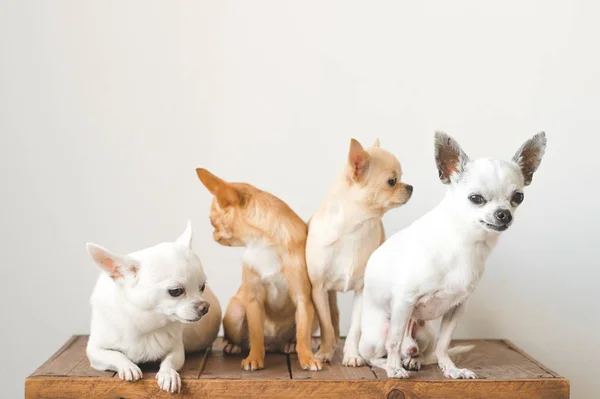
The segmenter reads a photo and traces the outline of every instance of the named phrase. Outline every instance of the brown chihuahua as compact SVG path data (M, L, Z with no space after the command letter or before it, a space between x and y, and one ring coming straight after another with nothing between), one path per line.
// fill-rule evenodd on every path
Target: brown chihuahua
M299 361L303 369L314 371L321 370L322 364L314 356L311 350L311 337L316 328L313 304L311 298L311 286L307 271L305 256L307 229L306 223L284 202L272 195L247 184L225 182L205 169L197 168L196 172L201 181L215 197L211 205L210 219L214 229L213 239L224 246L246 246L243 258L242 283L236 295L231 299L223 320L224 333L227 344L223 351L227 353L238 353L249 344L249 356L242 361L243 370L255 370L264 368L265 344L269 350L278 349L288 353L294 350L294 337Z

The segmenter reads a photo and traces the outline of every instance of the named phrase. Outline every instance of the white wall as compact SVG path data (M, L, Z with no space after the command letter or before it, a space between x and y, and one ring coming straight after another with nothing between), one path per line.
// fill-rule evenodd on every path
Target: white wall
M87 333L90 313L87 300L98 271L85 253L84 242L95 241L116 251L130 251L177 237L190 217L195 227L194 247L204 263L211 283L224 305L240 283L240 251L214 244L207 218L210 198L197 179L193 168L203 165L229 180L250 182L283 198L306 220L316 210L334 176L343 165L351 136L370 144L376 137L403 162L406 181L416 186L410 204L386 215L386 230L393 234L439 202L445 187L438 181L432 154L432 132L440 128L456 136L470 156L509 157L528 136L545 129L549 138L548 151L511 229L501 239L457 335L464 337L507 337L541 361L571 379L573 398L592 398L600 387L597 379L600 327L598 283L597 232L600 219L597 203L600 85L598 3L593 1L415 2L281 1L141 2L11 1L0 3L0 158L3 181L0 265L2 313L0 374L7 398L21 395L24 378L74 333ZM351 297L342 297L342 329L348 329Z

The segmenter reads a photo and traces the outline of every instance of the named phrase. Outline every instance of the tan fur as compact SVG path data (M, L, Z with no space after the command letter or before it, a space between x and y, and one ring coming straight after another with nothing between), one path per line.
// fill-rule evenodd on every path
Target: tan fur
M204 169L197 169L197 174L204 185L215 195L210 212L210 220L215 229L213 236L216 241L225 246L242 246L253 249L252 255L260 260L261 256L277 266L276 270L270 269L265 272L259 268L270 266L250 264L245 256L242 269L242 285L229 304L223 322L225 335L230 344L241 347L249 343L250 353L242 362L242 368L249 370L264 368L265 342L270 346L285 346L295 338L299 361L303 369L320 370L322 365L314 356L311 350L311 336L315 329L313 304L311 298L311 287L306 268L305 253L307 230L306 223L284 202L270 194L245 183L227 183ZM285 285L289 295L283 298L273 293L273 288ZM238 350L230 346L229 350L234 353ZM274 282L280 285L268 285Z
M386 239L381 218L390 209L404 204L411 197L412 187L401 182L402 170L399 162L392 154L380 148L379 140L375 140L374 146L366 149L357 141L352 138L348 155L348 161L343 171L335 181L327 197L310 221L306 252L309 274L313 288L312 295L321 328L321 345L316 357L324 362L331 360L336 339L339 335L339 316L335 299L336 292L351 290L356 292L352 323L344 351L343 365L357 366L364 364L358 355L358 339L360 329L360 313L364 270L371 253ZM397 182L392 186L387 182L392 178Z

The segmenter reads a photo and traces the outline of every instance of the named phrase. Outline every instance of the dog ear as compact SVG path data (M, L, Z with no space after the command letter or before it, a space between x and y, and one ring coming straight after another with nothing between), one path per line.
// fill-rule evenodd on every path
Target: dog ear
M462 150L457 142L450 136L442 132L435 132L435 158L440 179L444 184L448 184L451 182L453 175L458 175L463 172L465 166L469 160L468 156Z
M545 132L540 132L525 142L516 152L512 159L520 168L523 176L525 186L529 185L532 181L533 175L539 166L542 158L545 152L547 141Z
M123 278L125 272L129 271L135 274L138 268L137 264L127 257L123 255L115 254L100 246L92 243L87 243L86 246L88 252L92 258L112 279Z
M349 176L351 180L358 180L365 174L368 169L370 158L369 154L364 149L360 143L356 139L351 139L350 147L348 156L348 160L350 168L350 176Z
M221 208L238 205L242 203L242 195L233 186L219 178L207 170L202 168L197 168L196 172L200 180L205 186L216 198Z
M376 138L376 139L373 145L372 146L372 147L379 148L380 148L380 142L379 138Z
M191 243L193 235L192 224L191 226L191 221L188 220L186 228L184 232L179 236L175 242L175 243L183 245L191 249Z

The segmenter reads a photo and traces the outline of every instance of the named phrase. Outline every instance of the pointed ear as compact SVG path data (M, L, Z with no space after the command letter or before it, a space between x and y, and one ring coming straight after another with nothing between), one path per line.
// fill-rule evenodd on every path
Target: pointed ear
M469 160L468 156L462 150L457 142L450 136L442 132L435 132L435 158L440 180L445 184L449 184L451 181L453 176L461 174Z
M380 142L379 138L376 138L376 140L372 146L372 147L379 148L380 146Z
M350 167L350 175L349 177L353 180L357 180L361 178L365 173L368 169L370 158L369 154L364 149L360 143L356 139L351 139L350 147L349 151L348 160Z
M87 243L86 246L88 252L94 261L113 279L121 278L124 277L124 272L128 270L134 273L137 271L137 265L130 259L123 255L115 254L100 246L92 243Z
M524 178L524 182L525 186L529 185L532 180L534 172L536 171L540 164L546 148L547 141L545 132L540 132L525 142L516 152L512 159L520 168Z
M187 224L185 231L182 234L175 242L176 243L183 245L191 249L191 243L193 235L191 221L188 221Z
M233 186L214 175L206 169L201 168L197 168L196 172L200 180L211 193L217 198L219 205L223 208L230 206L238 205L242 203L242 196Z

